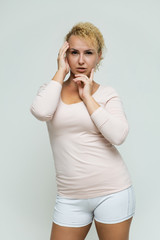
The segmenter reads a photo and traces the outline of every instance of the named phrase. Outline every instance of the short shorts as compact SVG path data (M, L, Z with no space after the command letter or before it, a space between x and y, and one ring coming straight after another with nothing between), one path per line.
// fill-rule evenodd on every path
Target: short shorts
M121 191L103 196L93 198L83 199L71 199L62 197L57 194L56 199L54 210L52 217L53 222L61 226L72 227L81 227L87 225L93 221L93 219L99 222L108 224L112 224L121 222L130 218L134 215L135 211L136 202L134 189L132 184L130 187Z

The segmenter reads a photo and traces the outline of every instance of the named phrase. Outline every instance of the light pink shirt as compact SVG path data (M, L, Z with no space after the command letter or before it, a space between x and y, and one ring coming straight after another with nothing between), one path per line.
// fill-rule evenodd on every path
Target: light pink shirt
M69 198L91 198L110 194L127 188L132 185L131 179L129 174L128 169L115 145L121 145L127 137L129 129L128 124L122 105L122 103L117 93L112 87L100 85L97 91L92 96L100 106L90 116L83 101L72 104L65 104L61 98L61 92L62 86L58 81L50 80L49 82L45 83L40 87L34 100L30 108L31 113L39 120L46 122L50 140L54 161L56 173L56 177L57 191L59 195Z

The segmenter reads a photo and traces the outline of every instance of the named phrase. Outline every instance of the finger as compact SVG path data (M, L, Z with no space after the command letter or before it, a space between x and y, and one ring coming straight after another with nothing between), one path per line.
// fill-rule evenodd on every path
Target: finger
M65 63L69 65L68 62L67 58L65 58Z
M90 75L90 80L92 81L93 80L94 72L94 68L92 68Z
M80 74L75 74L75 76L81 76L88 77L84 74L82 74L78 73Z
M74 78L73 81L76 82L80 82L80 81L84 83L85 85L87 82L87 80L80 78Z
M62 49L69 44L67 41L65 41L61 48Z
M78 77L83 77L88 80L88 77L86 75L82 74L75 74L76 79Z
M63 53L64 49L68 48L69 44L67 41L66 41L60 49L59 51L59 55L61 55Z
M64 43L59 50L59 53L60 55L63 49L66 45L66 43Z
M61 55L64 56L64 55L69 47L69 45L65 47L62 51Z
M64 55L64 54L69 47L69 45L65 45L67 46L63 46L65 47L63 48L59 51L59 55Z
M84 81L82 80L86 81L89 80L84 78L85 77L80 76L72 79L78 81Z
M63 53L62 51L61 54L58 54L58 59L61 60L59 59L64 59L65 61L66 57L66 53L67 49L68 48L64 49Z

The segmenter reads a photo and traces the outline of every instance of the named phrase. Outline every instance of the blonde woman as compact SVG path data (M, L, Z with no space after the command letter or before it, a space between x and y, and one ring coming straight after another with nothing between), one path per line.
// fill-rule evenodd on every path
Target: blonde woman
M41 86L31 106L30 111L38 120L45 121L47 125L51 147L53 154L56 173L57 194L53 214L53 223L50 238L50 240L84 240L94 220L98 236L100 240L128 240L130 227L135 211L135 198L133 185L126 165L115 145L119 145L124 142L128 134L129 128L128 124L119 95L114 88L106 84L102 85L94 81L94 73L98 68L103 57L105 45L103 36L97 27L88 22L80 22L72 27L69 33L66 35L64 45L60 48L57 60L58 64L58 69L53 78L49 81ZM69 72L69 76L67 80L64 79Z

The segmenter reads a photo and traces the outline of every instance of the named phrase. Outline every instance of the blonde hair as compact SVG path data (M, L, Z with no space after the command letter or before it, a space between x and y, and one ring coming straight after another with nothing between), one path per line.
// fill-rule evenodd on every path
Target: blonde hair
M65 41L68 41L71 36L71 35L75 35L84 38L86 40L96 48L98 54L102 53L100 60L100 61L97 65L95 70L98 69L99 71L99 66L102 59L104 59L103 55L104 53L104 49L106 49L103 36L99 29L91 23L89 22L80 22L78 23L72 27L72 28L65 37Z

